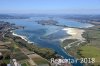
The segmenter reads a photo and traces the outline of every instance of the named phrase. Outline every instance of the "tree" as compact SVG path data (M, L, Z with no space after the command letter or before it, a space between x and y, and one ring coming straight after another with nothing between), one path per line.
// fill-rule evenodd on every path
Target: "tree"
M5 63L1 63L0 66L7 66L7 64Z

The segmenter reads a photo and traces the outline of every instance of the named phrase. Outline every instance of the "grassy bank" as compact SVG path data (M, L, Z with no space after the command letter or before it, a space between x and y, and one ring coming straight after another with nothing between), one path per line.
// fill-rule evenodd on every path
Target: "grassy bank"
M4 40L3 41L5 42L10 41L12 44L9 45L10 47L13 51L12 50L13 54L14 59L15 58L23 64L21 65L27 65L28 66L29 65L26 60L29 59L26 55L27 54L23 54L23 52L19 49L24 48L28 49L30 52L33 52L37 54L32 54L34 55L34 57L32 56L31 60L32 59L37 65L45 65L46 63L46 66L50 65L49 64L48 60L50 60L52 58L56 58L57 56L56 52L53 50L49 48L43 48L39 46L35 45L37 44L32 44L27 42L19 37L15 36L14 36L10 33L6 35ZM38 54L40 56L35 55ZM23 62L24 61L26 62Z
M75 45L78 43L74 43L70 48L65 49L66 51L67 52L71 55L77 58L95 58L95 63L86 63L85 66L99 66L100 64L100 25L95 26L90 28L85 29L85 31L83 35L82 35L86 40L87 41L82 43L78 46ZM76 40L70 39L70 40L66 40L62 43L62 47L63 47Z
M90 58L95 58L95 63L92 64L92 63L88 65L93 66L99 66L100 64L100 25L98 25L93 27L92 27L86 30L86 31L83 35L83 37L85 37L87 41L87 44L85 45L80 47L78 51L80 54L77 54L81 57Z
M87 62L86 65L93 66L99 66L100 64L100 48L90 45L86 45L81 47L78 49L77 55L78 54L80 58L92 58L90 59L94 58L95 59L93 63L91 62L92 63Z

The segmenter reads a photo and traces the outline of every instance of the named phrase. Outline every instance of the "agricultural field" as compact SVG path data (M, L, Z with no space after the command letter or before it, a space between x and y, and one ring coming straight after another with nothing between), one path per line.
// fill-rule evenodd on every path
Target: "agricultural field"
M87 45L86 46L82 46L79 50L78 54L82 57L85 58L94 58L95 60L95 62L93 64L96 66L96 65L100 65L100 48L94 47L96 46Z
M95 58L95 63L91 64L95 66L96 66L100 65L100 25L96 26L95 26L86 30L86 31L83 35L83 37L85 37L87 41L86 45L85 43L84 46L82 46L79 48L77 53L79 53L77 54L81 56L79 57L88 58Z

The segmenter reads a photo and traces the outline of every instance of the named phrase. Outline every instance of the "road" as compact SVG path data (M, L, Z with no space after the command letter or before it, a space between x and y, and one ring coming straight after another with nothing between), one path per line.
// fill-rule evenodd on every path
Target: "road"
M75 45L78 46L82 43L86 41L82 40L78 40L76 41L75 41L71 43L69 43L66 47L65 45L64 49L71 48L73 44L77 44Z

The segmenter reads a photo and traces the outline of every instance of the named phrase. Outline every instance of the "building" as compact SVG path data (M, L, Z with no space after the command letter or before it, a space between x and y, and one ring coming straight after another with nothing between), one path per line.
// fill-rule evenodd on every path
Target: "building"
M20 66L22 65L18 63L16 59L11 59L10 64L10 66Z

